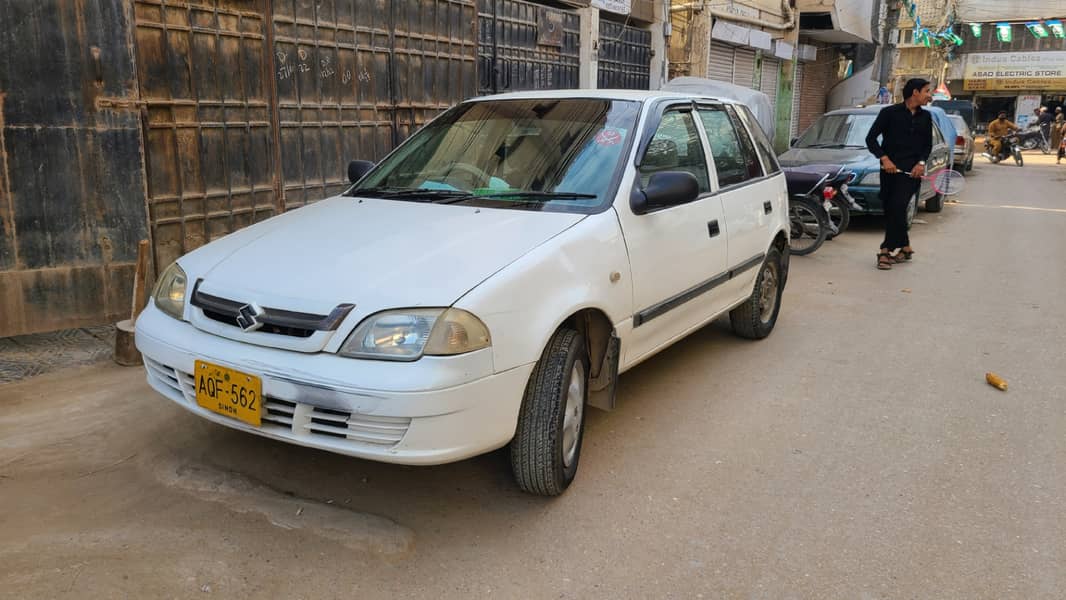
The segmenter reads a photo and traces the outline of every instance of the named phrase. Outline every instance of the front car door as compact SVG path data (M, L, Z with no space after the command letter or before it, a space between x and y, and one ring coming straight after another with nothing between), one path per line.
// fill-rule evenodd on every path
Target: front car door
M714 300L718 287L728 275L726 231L720 198L714 194L703 133L698 126L691 103L667 105L659 117L651 116L648 125L654 132L639 159L634 185L643 189L653 173L664 171L684 171L693 174L699 184L699 197L694 201L639 215L632 212L627 203L615 206L630 256L634 306L632 333L624 346L623 368L627 368L706 322L716 314Z

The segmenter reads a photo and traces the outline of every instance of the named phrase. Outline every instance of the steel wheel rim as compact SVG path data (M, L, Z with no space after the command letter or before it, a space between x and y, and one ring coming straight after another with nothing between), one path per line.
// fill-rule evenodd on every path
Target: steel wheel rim
M573 366L567 391L565 410L563 420L563 460L564 466L569 467L575 462L581 430L584 404L585 375L582 361L576 360Z
M770 263L764 266L761 279L761 287L759 291L760 311L760 319L762 323L766 324L772 319L774 307L775 307L778 293L777 276L776 270Z

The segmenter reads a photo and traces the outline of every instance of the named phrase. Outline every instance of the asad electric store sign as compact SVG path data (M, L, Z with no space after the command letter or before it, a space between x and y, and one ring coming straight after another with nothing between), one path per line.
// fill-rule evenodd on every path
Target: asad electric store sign
M1041 52L1037 53L979 53L967 55L964 73L964 90L970 91L997 90L1013 91L1030 90L1057 90L1066 91L1066 52Z

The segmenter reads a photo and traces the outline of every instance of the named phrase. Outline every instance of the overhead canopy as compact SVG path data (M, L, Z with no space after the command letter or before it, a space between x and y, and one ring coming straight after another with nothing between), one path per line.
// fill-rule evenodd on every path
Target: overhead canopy
M1060 18L1066 18L1066 0L957 0L956 17L957 21L978 23L989 22L1021 21Z
M673 91L714 97L732 100L745 104L751 110L759 124L770 140L774 140L775 126L775 116L774 107L767 94L742 86L710 79L686 76L673 79L663 86L663 91Z

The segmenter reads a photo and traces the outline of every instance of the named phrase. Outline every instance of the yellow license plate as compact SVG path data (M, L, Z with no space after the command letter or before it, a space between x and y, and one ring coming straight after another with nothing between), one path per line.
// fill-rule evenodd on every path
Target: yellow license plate
M197 359L195 366L196 399L199 406L212 411L244 422L257 427L261 426L262 404L262 383L259 377L203 361Z

